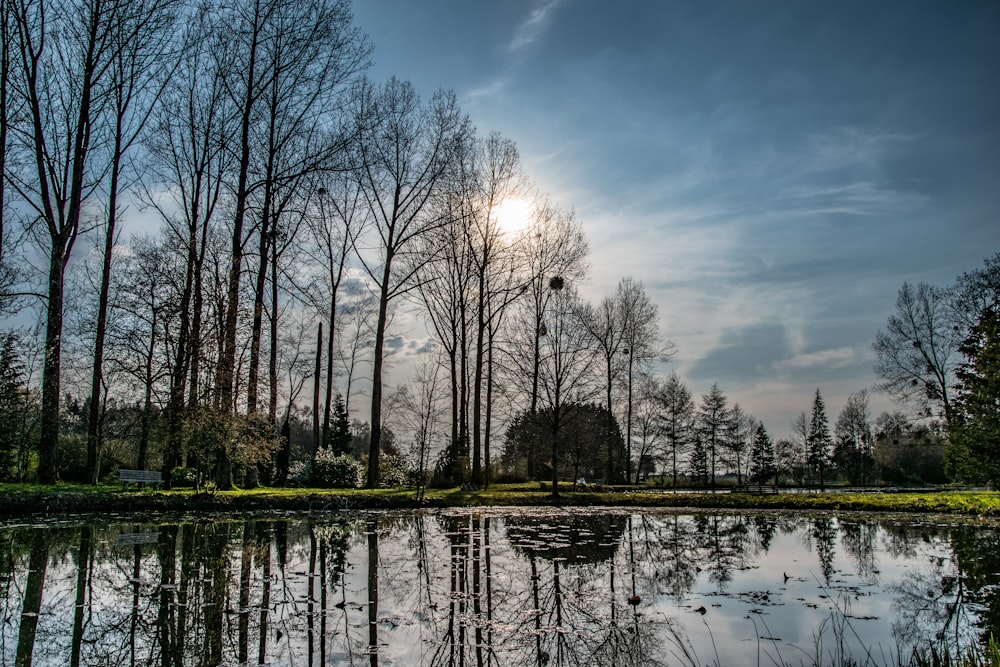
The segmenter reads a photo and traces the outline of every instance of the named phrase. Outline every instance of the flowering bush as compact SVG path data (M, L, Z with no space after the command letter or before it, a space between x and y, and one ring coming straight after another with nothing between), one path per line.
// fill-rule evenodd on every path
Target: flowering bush
M314 459L310 479L312 486L328 488L358 488L364 484L364 469L362 463L349 454L336 455L330 450L319 450Z
M402 454L393 454L383 453L380 458L379 485L382 488L393 488L407 486L410 482L410 477L407 460Z

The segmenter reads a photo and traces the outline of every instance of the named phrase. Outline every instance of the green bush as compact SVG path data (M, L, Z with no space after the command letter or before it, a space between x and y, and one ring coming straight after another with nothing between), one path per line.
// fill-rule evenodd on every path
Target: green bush
M320 450L316 455L312 465L310 481L313 486L327 488L358 488L364 484L364 468L361 462L349 454L336 455L330 450Z
M197 472L194 468L188 467L174 467L171 472L171 485L174 487L194 487L197 476Z

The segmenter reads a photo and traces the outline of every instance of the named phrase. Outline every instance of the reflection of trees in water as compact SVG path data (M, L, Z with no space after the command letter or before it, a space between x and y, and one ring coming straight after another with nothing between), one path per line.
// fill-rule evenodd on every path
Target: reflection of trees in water
M820 568L825 584L829 586L834 570L834 562L837 530L831 517L814 518L809 532L813 545L815 546Z
M965 578L964 583L968 600L983 609L976 626L981 630L981 638L985 642L991 634L995 637L1000 637L1000 534L995 530L984 530L960 525L952 534L952 544L959 571Z
M30 554L18 634L16 665L30 666L35 646L36 634L41 608L45 576L48 562L48 535L44 529L35 529L30 536Z
M876 553L876 548L880 532L878 522L871 520L842 520L838 524L841 539L840 541L846 553L853 563L862 582L869 585L877 583L879 574Z
M169 667L246 663L285 665L383 663L449 665L656 664L670 654L671 634L663 617L650 614L650 604L669 597L681 602L702 577L723 591L737 570L755 562L771 547L775 535L804 530L821 563L824 577L831 577L837 539L863 578L877 579L877 551L881 541L909 551L926 563L895 588L900 641L926 636L927 627L952 637L968 628L968 605L983 605L981 632L998 631L1000 546L996 533L977 527L917 527L865 520L803 519L778 515L683 515L671 513L550 512L503 518L492 512L453 512L445 514L383 514L314 516L306 520L209 521L45 529L20 528L0 530L0 609L16 623L3 629L0 662L33 659L36 664L153 664ZM944 552L950 535L954 551Z
M960 648L970 642L969 627L978 629L979 640L985 644L991 636L1000 636L1000 538L996 531L958 524L946 534L929 526L923 536L923 543L931 545L950 538L952 551L946 555L929 547L922 556L925 566L889 588L895 596L894 607L898 615L893 625L894 634L902 641L912 644L929 635L951 647ZM978 610L977 618L971 621L967 618L970 609Z
M732 578L734 569L744 565L749 534L748 518L740 515L696 515L695 520L697 531L695 542L697 549L696 555L708 573L709 581L715 584L720 591L725 591Z

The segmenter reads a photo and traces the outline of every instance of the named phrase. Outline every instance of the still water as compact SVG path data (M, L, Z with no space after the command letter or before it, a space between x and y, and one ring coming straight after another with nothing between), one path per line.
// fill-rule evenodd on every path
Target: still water
M655 511L494 509L478 511L402 512L343 511L308 515L165 518L92 517L0 524L0 665L658 665L835 664L850 656L860 664L892 664L909 658L914 647L965 646L1000 628L1000 535L994 526L973 521L920 517L869 518L826 515L676 513Z

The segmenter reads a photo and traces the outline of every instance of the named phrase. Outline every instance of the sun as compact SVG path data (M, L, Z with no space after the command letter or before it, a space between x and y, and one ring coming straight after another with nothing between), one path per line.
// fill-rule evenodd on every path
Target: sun
M515 233L521 231L529 225L531 217L533 206L530 202L521 199L513 198L503 200L496 210L496 219L501 229L506 232Z

